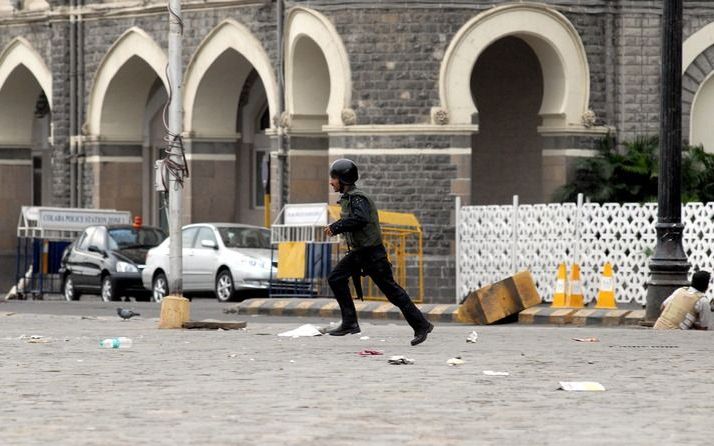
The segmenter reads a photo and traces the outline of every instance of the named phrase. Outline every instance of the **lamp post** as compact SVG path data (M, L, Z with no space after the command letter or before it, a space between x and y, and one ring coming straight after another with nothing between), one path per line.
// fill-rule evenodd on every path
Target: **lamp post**
M182 276L182 201L183 181L188 175L183 145L181 137L182 129L182 45L183 23L181 12L181 0L169 0L168 74L169 92L167 140L167 156L163 161L161 173L162 177L168 177L169 211L169 268L168 287L169 295L162 300L159 328L180 328L184 322L188 321L190 312L189 301L182 296L183 289Z
M661 303L677 288L688 284L687 275L690 266L682 243L684 226L681 220L681 175L682 153L681 118L682 60L682 23L683 11L682 0L663 0L661 61L660 154L658 189L658 218L655 226L657 238L655 250L649 264L651 274L647 292L645 321L652 324L659 316Z
M181 0L169 0L168 76L170 91L170 98L168 120L168 136L170 152L166 154L171 165L182 165L184 159L180 137L182 130L182 98L181 89L182 67L182 39L183 25L181 15ZM169 231L170 235L169 256L169 290L171 295L182 296L182 245L181 228L182 206L182 179L175 174L176 170L170 168L169 183Z

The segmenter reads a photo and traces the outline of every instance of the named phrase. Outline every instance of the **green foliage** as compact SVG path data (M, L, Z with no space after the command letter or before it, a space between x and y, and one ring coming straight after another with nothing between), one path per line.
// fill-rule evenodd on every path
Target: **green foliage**
M573 180L556 191L552 199L559 202L577 200L577 193L582 193L593 202L650 202L657 201L659 161L658 163L659 147L658 137L654 136L638 137L635 141L624 143L624 151L618 151L612 138L608 136L598 143L598 156L580 160L576 166ZM705 152L701 146L686 146L683 151L682 168L682 202L698 201L705 202L714 200L714 155Z

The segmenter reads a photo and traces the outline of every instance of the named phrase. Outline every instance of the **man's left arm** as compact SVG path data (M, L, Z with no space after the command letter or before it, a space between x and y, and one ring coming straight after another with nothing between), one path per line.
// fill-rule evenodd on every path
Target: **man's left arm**
M708 330L714 328L711 325L712 321L712 317L710 304L709 300L705 296L696 303L695 308L698 314L696 322L696 328L702 330Z

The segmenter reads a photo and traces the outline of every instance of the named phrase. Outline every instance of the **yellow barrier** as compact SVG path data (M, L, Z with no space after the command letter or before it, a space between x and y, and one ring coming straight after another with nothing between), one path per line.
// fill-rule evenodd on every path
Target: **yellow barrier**
M423 266L423 237L420 223L414 214L379 210L379 217L383 240L389 260L392 264L394 277L397 282L408 291L407 280L407 269L408 259L416 257L418 268L418 293L414 295L410 294L413 301L419 303L424 301ZM365 299L385 301L386 297L379 290L370 278L366 277L361 280ZM332 204L328 209L331 218L335 220L340 219L340 207ZM346 247L341 244L338 248L338 258L340 249L346 251Z
M306 243L302 242L281 242L278 246L278 262L277 279L301 279L305 278L305 265Z

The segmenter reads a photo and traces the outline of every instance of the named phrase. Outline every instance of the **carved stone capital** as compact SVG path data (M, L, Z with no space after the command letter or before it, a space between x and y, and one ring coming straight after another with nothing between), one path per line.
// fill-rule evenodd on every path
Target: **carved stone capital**
M280 127L285 128L290 128L291 124L291 118L290 114L286 111L283 111L280 116L279 121Z
M342 110L341 114L341 118L344 125L349 126L355 125L357 123L357 119L356 114L354 110L350 108L346 108Z
M432 123L438 125L447 125L449 122L449 112L445 108L439 107L433 107L431 111L431 115Z
M582 123L584 127L589 128L594 127L597 123L597 117L594 111L592 110L586 110L588 111L584 112L581 118Z

